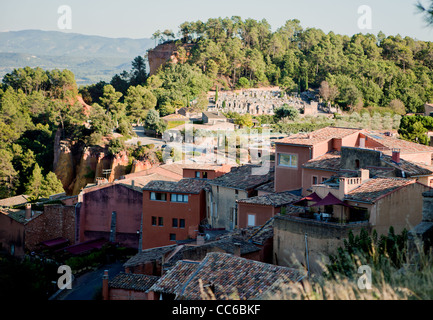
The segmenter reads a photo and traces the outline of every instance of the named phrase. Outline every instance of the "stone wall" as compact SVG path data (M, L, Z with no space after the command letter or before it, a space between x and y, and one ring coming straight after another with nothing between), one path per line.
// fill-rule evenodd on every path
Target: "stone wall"
M282 266L293 266L300 263L307 268L306 251L306 245L307 243L310 271L313 273L319 273L323 271L322 264L329 262L328 258L330 254L335 254L338 247L343 247L343 239L347 238L350 230L355 234L359 234L361 228L369 228L368 223L352 224L343 224L319 222L314 220L287 216L276 216L274 222L274 240L273 247L274 259L273 263Z
M70 244L75 244L75 206L65 206L58 204L51 205L45 205L43 214L40 215L29 221L25 226L25 243L26 249L30 250L30 251L38 249L41 242L60 237L67 238L70 242Z

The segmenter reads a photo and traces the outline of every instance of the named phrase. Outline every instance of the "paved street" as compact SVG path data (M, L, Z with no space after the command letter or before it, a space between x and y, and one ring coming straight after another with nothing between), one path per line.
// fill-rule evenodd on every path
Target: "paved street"
M109 279L111 279L119 273L124 270L123 265L124 262L117 262L112 264L106 265L99 268L97 270L88 272L80 276L75 278L72 284L72 289L66 289L58 296L53 300L94 300L96 294L101 293L102 283L102 278L105 270L109 270Z
M133 137L125 142L129 144L134 144L136 145L138 141L140 141L142 145L153 144L157 147L163 145L164 143L161 139L153 137L146 136L144 133L144 129L143 126L136 126L132 128L134 129L133 130L137 135L139 137Z

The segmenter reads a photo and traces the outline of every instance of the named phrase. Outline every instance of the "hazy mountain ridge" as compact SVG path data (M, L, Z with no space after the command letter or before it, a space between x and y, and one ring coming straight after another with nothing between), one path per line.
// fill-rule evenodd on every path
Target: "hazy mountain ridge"
M0 32L0 78L15 68L28 66L33 68L38 66L44 69L68 69L74 72L78 84L86 84L102 80L109 81L114 74L130 70L131 62L136 56L145 54L148 49L154 47L154 40L148 39L111 38L53 31L29 30L18 31Z

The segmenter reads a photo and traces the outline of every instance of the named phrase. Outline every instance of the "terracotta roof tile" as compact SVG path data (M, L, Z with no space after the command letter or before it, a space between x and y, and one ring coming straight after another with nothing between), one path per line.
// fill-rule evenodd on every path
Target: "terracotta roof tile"
M355 201L374 202L379 198L389 193L397 190L398 188L406 186L416 182L412 180L400 178L373 178L375 179L370 179L363 183L358 187L351 191L345 196L345 200Z
M208 179L190 178L186 178L177 182L156 180L150 181L147 185L143 187L143 190L156 191L170 192L191 193L195 194L199 193L205 187L208 182Z
M338 171L341 167L341 156L340 152L334 151L325 154L316 158L312 159L308 161L302 166L303 168L314 169L320 169L332 171Z
M285 191L277 193L271 193L264 195L251 197L249 198L236 200L239 203L256 204L273 206L274 207L280 207L297 201L301 199L301 197L294 194L288 191Z
M219 177L209 181L209 184L214 185L243 190L247 190L255 188L271 181L273 181L274 177L274 167L270 167L266 174L252 174L253 168L260 168L259 166L251 165L244 165L237 167L233 167L231 171Z
M212 285L217 299L225 299L233 293L236 293L241 300L246 299L257 299L279 279L285 279L288 283L300 281L304 275L301 271L291 268L278 266L238 257L229 254L212 252L207 254L205 259L199 264L194 264L183 261L180 261L159 280L155 284L151 289L155 291L176 294L177 299L197 300L201 299L199 284L199 279L201 279L204 285Z
M121 273L108 282L109 287L112 288L140 291L147 292L156 282L160 277L156 276L140 274L125 273Z
M314 131L310 133L301 133L295 134L290 136L276 141L276 143L302 145L307 145L311 146L323 142L328 141L334 138L342 138L358 132L362 132L362 129L345 128L335 127L327 127Z

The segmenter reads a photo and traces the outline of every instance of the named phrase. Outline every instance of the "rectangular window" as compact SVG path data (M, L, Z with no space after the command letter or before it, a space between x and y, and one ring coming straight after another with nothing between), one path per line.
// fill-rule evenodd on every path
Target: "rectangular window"
M152 225L155 226L157 225L157 217L153 216L152 217Z
M158 217L158 226L163 226L163 217Z
M185 228L185 219L179 219L179 224L180 228Z
M172 221L172 226L173 228L177 228L178 226L178 219L177 218L173 218Z
M171 194L171 201L173 202L188 203L188 195L180 194Z
M246 225L251 226L255 226L255 215L253 214L248 214L248 224Z
M313 176L312 179L312 184L315 185L318 183L318 177L317 176Z
M166 201L166 194L164 193L155 192L151 192L150 195L150 200L161 201Z
M195 176L196 178L200 178L200 172L199 171L195 171Z
M289 167L293 168L297 168L298 164L298 156L293 154L280 154L282 153L278 154L278 165L281 166Z
M208 177L207 172L203 172L202 175L203 178L206 179L207 179L207 175Z
M176 234L171 233L169 237L170 239L170 241L176 241Z

